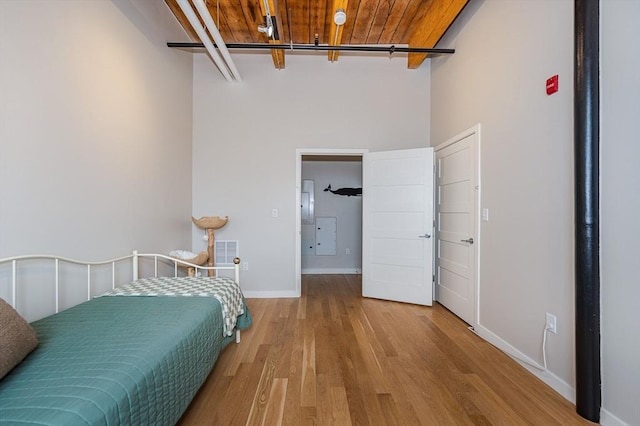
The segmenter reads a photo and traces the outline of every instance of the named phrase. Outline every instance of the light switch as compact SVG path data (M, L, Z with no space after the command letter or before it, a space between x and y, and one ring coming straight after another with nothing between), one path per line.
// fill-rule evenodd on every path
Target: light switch
M482 221L487 222L489 221L489 209L487 208L483 208L482 211Z

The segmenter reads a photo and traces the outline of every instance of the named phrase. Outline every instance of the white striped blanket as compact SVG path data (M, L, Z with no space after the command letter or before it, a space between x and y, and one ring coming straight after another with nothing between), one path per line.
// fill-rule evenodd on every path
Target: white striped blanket
M154 277L139 279L98 296L175 296L198 297L214 297L221 303L225 336L233 335L238 315L244 314L244 304L241 290L237 283L230 278L222 277Z

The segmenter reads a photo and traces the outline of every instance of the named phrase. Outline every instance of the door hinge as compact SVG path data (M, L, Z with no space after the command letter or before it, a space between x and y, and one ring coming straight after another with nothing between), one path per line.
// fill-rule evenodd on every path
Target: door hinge
M432 282L435 283L435 275L432 275Z

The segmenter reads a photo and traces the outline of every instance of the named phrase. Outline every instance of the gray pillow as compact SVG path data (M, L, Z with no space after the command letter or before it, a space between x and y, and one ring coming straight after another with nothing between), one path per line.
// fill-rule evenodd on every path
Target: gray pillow
M32 351L37 347L38 341L35 332L31 327L10 305L0 298L0 379L10 372L17 365Z

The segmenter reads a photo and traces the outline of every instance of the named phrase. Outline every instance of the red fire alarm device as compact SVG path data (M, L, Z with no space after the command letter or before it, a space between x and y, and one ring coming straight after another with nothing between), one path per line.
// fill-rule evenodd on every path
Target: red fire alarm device
M558 75L555 75L546 80L546 91L547 95L552 95L552 94L557 92L558 90Z

